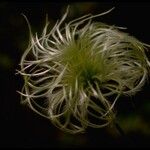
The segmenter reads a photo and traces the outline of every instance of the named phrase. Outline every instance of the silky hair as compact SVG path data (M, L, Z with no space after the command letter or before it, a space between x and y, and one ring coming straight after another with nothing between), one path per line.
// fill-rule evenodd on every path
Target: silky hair
M39 37L37 33L33 35L28 19L24 16L28 24L30 36L29 44L22 56L20 64L21 68L18 72L23 76L24 81L24 85L21 92L21 103L26 104L35 112L48 119L57 127L62 130L73 134L83 132L85 131L87 127L100 128L105 127L114 121L116 113L114 106L121 95L133 95L141 89L147 79L149 71L150 63L146 55L145 51L148 50L149 45L144 43L122 31L124 28L106 24L101 22L93 22L94 18L99 17L108 13L114 8L98 15L87 14L68 23L64 22L68 14L69 7L60 20L59 19L49 32L49 22L47 21L42 33Z

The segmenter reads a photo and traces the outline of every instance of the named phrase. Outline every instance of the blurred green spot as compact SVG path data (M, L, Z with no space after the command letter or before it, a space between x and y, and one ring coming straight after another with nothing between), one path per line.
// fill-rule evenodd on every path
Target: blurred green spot
M10 56L6 54L1 54L0 52L0 67L5 68L3 69L8 69L12 68L13 64L13 62L10 57Z
M68 134L60 133L59 138L60 143L64 146L66 147L67 146L68 147L70 145L78 146L78 145L82 146L86 144L87 144L87 140L85 136L83 135L76 135L76 136Z
M119 121L122 127L126 133L136 132L140 134L149 135L150 135L150 124L140 116L136 116L133 115L129 116L127 118L123 118Z

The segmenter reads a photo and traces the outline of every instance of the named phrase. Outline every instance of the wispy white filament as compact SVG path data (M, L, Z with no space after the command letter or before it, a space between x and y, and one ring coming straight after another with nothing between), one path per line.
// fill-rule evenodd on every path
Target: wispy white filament
M26 17L30 31L30 41L28 47L25 51L20 62L21 68L19 72L24 78L25 82L21 94L22 103L27 103L32 110L41 115L51 120L53 124L62 130L71 133L76 133L83 132L89 126L96 128L104 127L111 123L115 117L114 108L116 102L121 94L130 95L135 94L144 84L148 75L149 61L144 51L146 50L147 45L130 36L127 34L120 31L121 27L110 26L99 22L93 22L92 19L110 12L112 9L106 12L94 16L90 14L74 20L64 25L63 23L66 18L68 13L68 8L61 20L56 22L56 23L49 33L47 34L49 22L47 21L40 38L37 34L33 35L28 21Z

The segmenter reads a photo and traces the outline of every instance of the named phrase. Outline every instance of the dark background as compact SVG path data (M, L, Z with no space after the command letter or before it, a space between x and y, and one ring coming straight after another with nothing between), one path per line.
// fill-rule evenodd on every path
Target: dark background
M69 3L71 7L70 12L68 17L68 21L74 18L79 17L85 14L90 13L94 14L101 13L115 6L115 9L110 13L97 19L97 20L108 24L127 27L128 29L124 31L129 33L145 43L150 44L150 24L149 20L150 10L150 3L146 2L103 2L99 3L85 2L56 2L58 3L50 2L12 2L2 1L0 4L0 89L0 139L0 147L51 147L92 147L150 147L149 141L150 137L150 123L149 119L150 115L150 100L149 83L146 83L142 90L132 97L121 97L116 104L117 116L118 123L126 135L120 135L117 129L112 126L100 129L96 129L88 128L85 134L72 135L64 133L52 125L50 121L37 115L28 108L20 105L20 96L16 91L21 89L23 85L22 77L15 75L17 69L19 69L19 65L20 59L28 43L28 28L22 14L26 15L30 22L33 33L37 32L40 34L45 24L46 12L52 25L59 19L60 19Z

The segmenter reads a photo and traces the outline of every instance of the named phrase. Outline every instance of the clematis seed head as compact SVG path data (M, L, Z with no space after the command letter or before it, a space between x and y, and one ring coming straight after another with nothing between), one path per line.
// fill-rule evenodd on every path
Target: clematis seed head
M21 68L19 72L23 77L24 81L24 85L21 92L21 102L27 104L34 111L40 115L49 119L57 127L62 130L73 134L76 133L84 132L87 127L100 128L109 125L115 118L115 112L114 107L116 102L121 95L132 95L139 91L144 84L148 76L150 64L145 52L149 46L141 42L137 39L121 31L122 28L105 24L100 22L94 22L93 18L101 16L110 12L112 9L101 14L95 15L89 14L64 24L66 18L68 13L68 8L66 12L63 16L61 20L57 21L53 28L48 33L49 22L47 21L42 33L39 37L37 33L33 36L29 22L25 16L26 20L27 20L30 32L30 36L29 45L22 56L20 64Z

